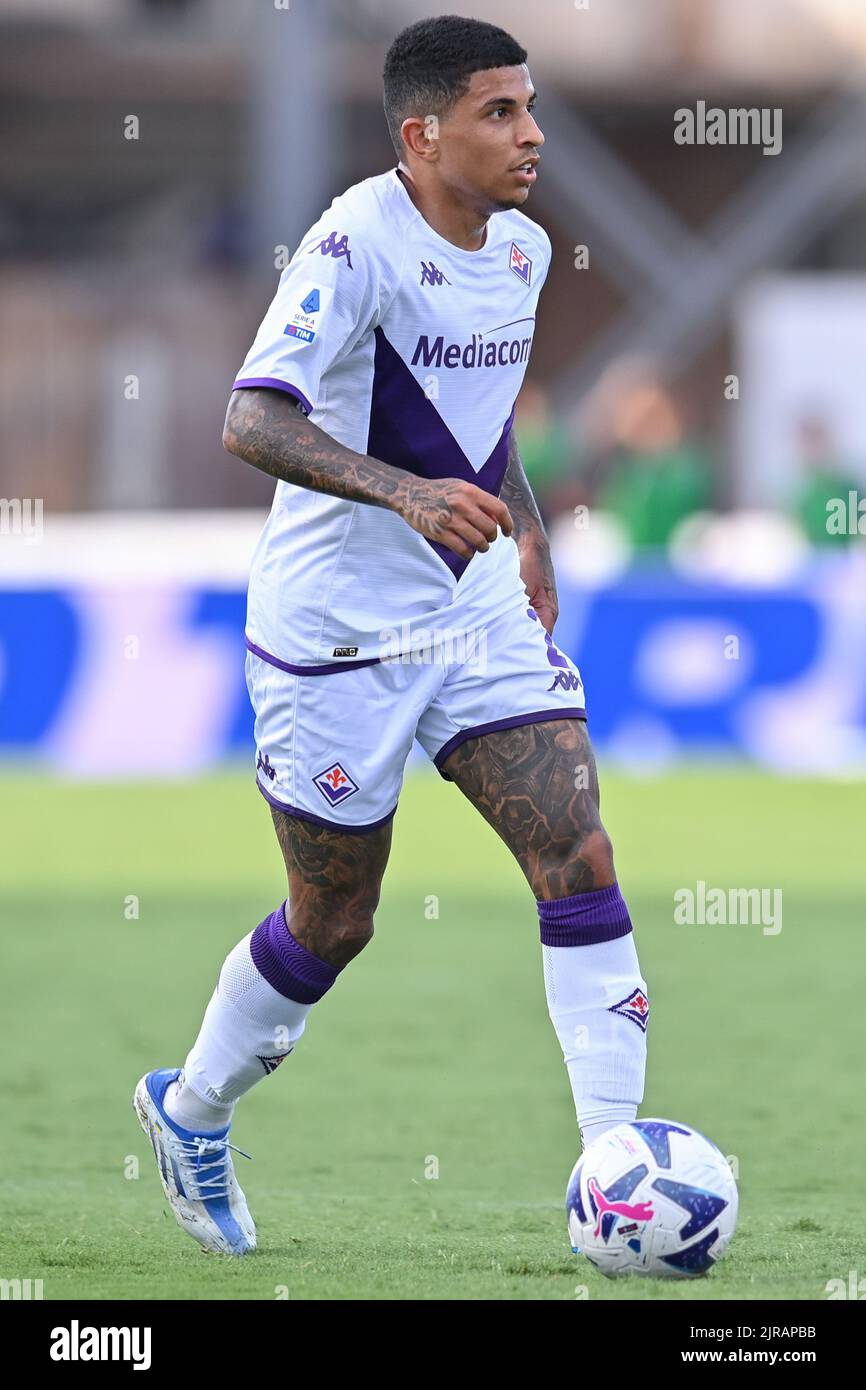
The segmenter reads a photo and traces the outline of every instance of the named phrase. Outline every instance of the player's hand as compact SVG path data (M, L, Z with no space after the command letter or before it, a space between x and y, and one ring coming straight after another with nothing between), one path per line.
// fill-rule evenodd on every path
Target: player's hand
M408 483L396 509L412 528L428 539L444 545L463 558L471 559L476 552L486 552L500 529L507 537L513 533L513 522L508 509L502 501L473 484L459 479L428 480L412 478Z
M546 631L552 636L559 612L559 607L554 572L548 544L545 535L527 537L519 546L520 572L527 595L533 608Z

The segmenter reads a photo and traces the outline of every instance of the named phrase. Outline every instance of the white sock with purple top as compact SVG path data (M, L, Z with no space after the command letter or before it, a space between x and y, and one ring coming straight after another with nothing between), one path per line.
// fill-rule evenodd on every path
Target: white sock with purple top
M198 1036L185 1061L181 1077L166 1090L165 1107L169 1116L186 1129L220 1129L230 1122L236 1100L279 1066L303 1034L310 1009L335 982L340 970L314 956L295 939L287 926L284 903L231 951L222 966L215 991L209 1003Z
M633 1120L643 1098L646 1061L646 1033L649 1011L646 981L641 977L629 913L617 883L610 887L557 900L538 902L546 995L550 1016L560 1042L572 1090L583 1146L621 1122Z

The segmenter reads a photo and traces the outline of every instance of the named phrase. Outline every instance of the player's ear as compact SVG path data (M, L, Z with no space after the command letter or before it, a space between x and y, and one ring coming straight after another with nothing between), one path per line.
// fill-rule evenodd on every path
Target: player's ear
M406 118L401 127L401 136L407 151L419 158L431 162L439 157L439 120L437 116L431 115L424 118L416 116Z

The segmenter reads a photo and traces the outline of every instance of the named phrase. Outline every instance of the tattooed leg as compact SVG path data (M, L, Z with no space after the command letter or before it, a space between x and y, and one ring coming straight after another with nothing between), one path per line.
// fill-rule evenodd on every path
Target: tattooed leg
M550 900L609 887L615 882L612 847L600 819L596 765L585 723L577 718L535 723L483 735L460 744L444 763L444 770L508 845L538 900Z
M509 846L536 895L548 1011L562 1049L583 1146L620 1123L633 1121L644 1093L649 997L639 964L628 909L616 881L611 846L600 819L595 763L584 721L567 718L482 735L458 746L443 767Z
M316 957L340 969L361 951L373 935L373 920L391 844L392 822L368 834L344 834L270 808L287 871L289 894L286 923L297 942Z
M310 1010L335 982L341 970L370 941L381 882L390 847L391 823L367 835L346 835L271 809L286 864L290 897L284 914L282 905L236 945L224 962L197 1038L185 1061L183 1082L172 1101L174 1117L186 1128L204 1123L211 1109L209 1128L216 1129L231 1118L231 1104L278 1067L302 1037Z

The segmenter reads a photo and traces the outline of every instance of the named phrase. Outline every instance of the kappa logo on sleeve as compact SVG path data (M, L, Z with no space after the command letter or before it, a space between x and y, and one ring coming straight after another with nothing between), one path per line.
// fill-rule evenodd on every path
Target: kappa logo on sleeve
M294 338L300 343L313 343L321 318L330 301L332 290L328 287L308 283L301 290L297 303L297 307L292 317L283 330L284 335Z
M310 249L309 254L313 254L318 250L321 254L338 259L345 257L349 269L353 269L347 234L344 234L338 241L336 232L332 231L328 237Z

